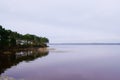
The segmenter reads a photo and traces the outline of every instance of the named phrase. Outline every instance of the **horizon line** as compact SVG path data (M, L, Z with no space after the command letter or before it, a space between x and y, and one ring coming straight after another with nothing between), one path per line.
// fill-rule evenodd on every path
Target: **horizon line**
M103 43L48 43L51 45L120 45L120 43L105 43L101 42Z

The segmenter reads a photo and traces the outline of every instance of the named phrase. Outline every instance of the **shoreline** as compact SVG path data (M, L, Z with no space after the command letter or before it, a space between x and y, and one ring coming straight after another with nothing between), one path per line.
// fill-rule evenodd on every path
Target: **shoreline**
M50 46L43 46L45 47L38 46L36 47L17 47L6 49L0 50L0 54L3 54L1 53L6 54L11 54L11 52L15 52L24 51L32 50L36 50L40 48L48 48Z
M0 76L0 80L25 80L23 79L16 79L12 77L8 76Z

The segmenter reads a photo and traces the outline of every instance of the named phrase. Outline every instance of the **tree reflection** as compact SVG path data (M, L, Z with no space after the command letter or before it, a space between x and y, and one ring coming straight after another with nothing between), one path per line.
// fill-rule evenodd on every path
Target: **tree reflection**
M18 64L23 61L30 62L28 61L32 61L38 58L40 58L44 56L47 56L49 52L46 48L41 48L39 49L28 49L20 51L16 51L10 52L6 54L7 53L0 53L0 74L4 73L5 70L12 67L12 66L16 66Z

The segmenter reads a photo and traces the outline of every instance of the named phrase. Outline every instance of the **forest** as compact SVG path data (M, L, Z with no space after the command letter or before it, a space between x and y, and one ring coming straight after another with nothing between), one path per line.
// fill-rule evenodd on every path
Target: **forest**
M47 47L47 43L49 43L49 42L48 38L44 37L40 37L32 34L26 34L24 35L17 32L16 32L9 30L8 30L4 28L0 25L0 50L12 49L17 48L21 48L36 47Z

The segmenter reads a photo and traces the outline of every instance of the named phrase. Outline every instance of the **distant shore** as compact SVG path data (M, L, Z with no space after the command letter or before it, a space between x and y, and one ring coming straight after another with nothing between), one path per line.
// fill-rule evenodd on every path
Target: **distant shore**
M50 43L50 45L120 45L120 43Z

